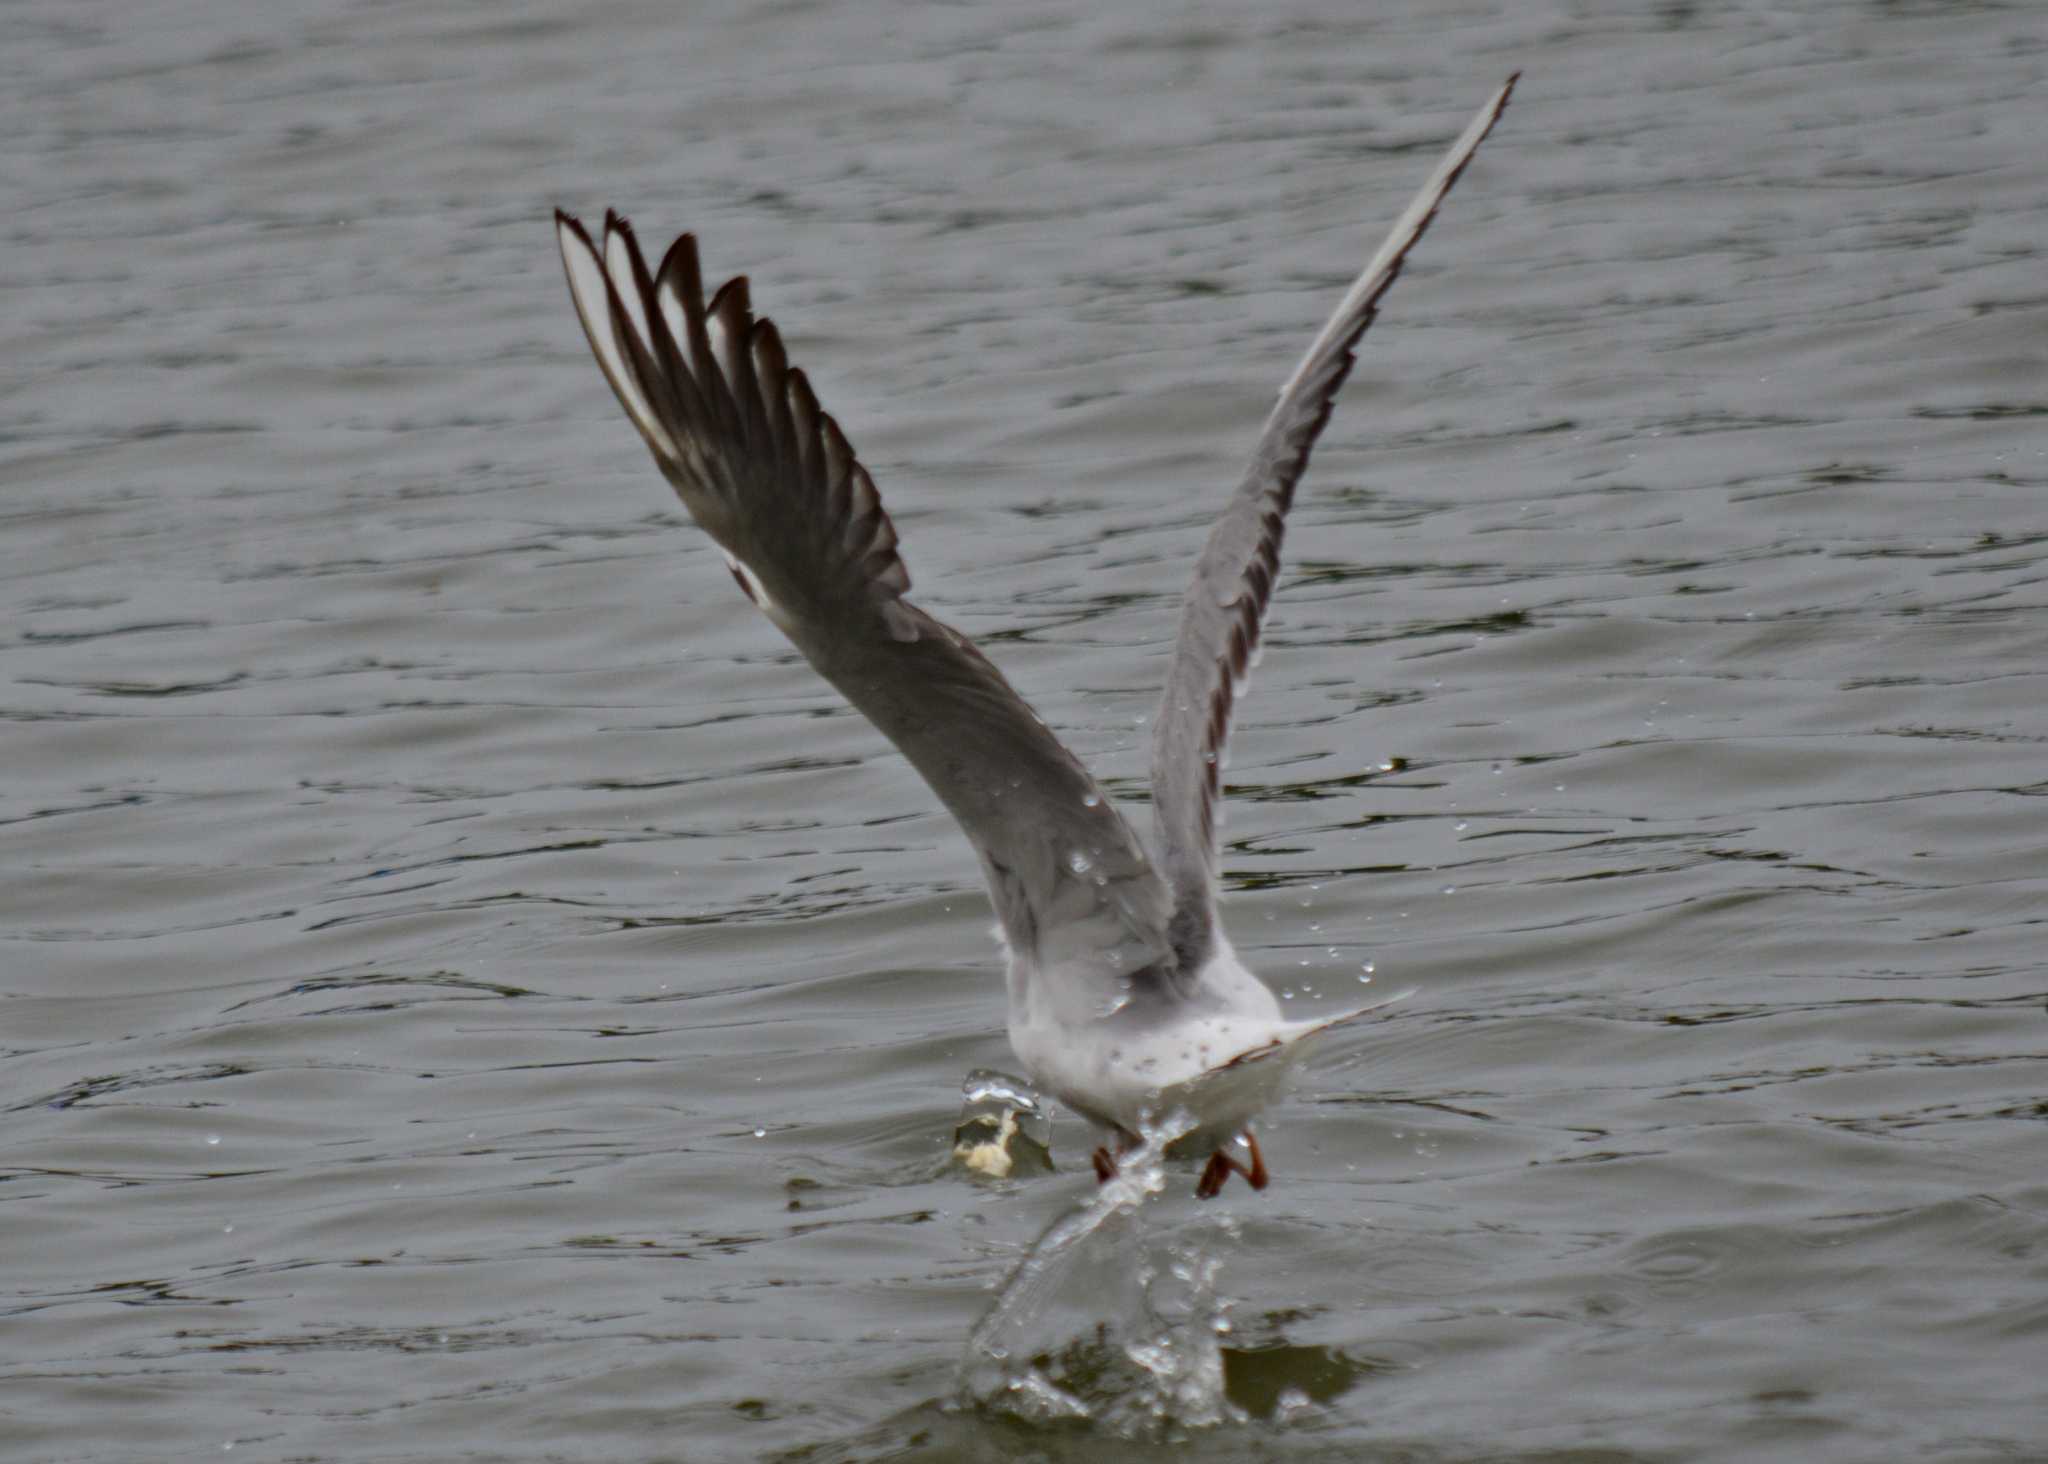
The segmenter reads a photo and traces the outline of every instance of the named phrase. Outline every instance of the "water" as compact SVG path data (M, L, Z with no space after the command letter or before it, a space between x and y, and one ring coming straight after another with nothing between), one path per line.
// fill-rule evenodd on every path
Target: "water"
M0 747L0 1457L28 1459L1095 1459L1974 1460L2031 1456L2048 1426L2048 1010L2042 959L2048 436L2041 251L2048 18L2029 5L1509 5L762 7L351 6L13 6L0 21L0 160L8 185L0 321ZM1381 228L1479 100L1516 66L1519 97L1392 296L1302 492L1265 657L1232 749L1225 863L1236 944L1308 1013L1348 1004L1362 975L1417 996L1334 1044L1262 1130L1275 1187L1198 1206L1184 1165L1107 1260L1208 1263L1227 1416L1157 1445L1113 1440L1115 1409L1139 1396L1128 1287L1045 1343L1092 1416L1046 1424L959 1401L968 1337L1030 1245L1088 1197L1090 1133L1058 1120L1050 1175L989 1184L950 1161L962 1076L1010 1066L988 911L958 835L910 773L765 628L655 478L586 354L553 256L547 210L627 208L650 239L692 226L714 274L743 269L884 488L923 604L974 634L1125 800L1141 794L1149 718L1184 574L1275 388Z

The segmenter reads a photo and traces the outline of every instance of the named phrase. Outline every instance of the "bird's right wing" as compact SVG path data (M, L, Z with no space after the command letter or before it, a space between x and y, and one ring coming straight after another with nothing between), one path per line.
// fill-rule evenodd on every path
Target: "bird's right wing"
M1244 479L1212 529L1183 602L1181 623L1152 742L1152 780L1158 853L1174 902L1170 938L1183 963L1198 964L1211 945L1214 929L1215 806L1234 707L1250 672L1279 565L1285 517L1313 446L1330 415L1335 396L1354 362L1354 348L1376 315L1378 303L1447 194L1506 106L1519 75L1510 77L1478 113L1401 216L1289 377L1265 425Z
M969 640L902 598L911 583L874 484L799 369L789 366L774 326L750 313L746 279L732 279L705 304L694 240L684 233L650 274L627 222L608 214L600 246L577 220L557 211L557 234L571 292L598 364L692 517L723 549L739 585L827 679L902 751L964 829L979 856L999 921L1011 948L1042 969L1065 963L1137 974L1166 956L1167 892L1132 830L1087 772Z

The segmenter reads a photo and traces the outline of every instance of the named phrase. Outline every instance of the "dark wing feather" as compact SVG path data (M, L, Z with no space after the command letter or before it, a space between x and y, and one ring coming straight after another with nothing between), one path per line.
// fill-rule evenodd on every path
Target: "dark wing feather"
M1467 127L1345 296L1283 387L1236 493L1211 531L1183 603L1182 618L1153 739L1152 774L1158 853L1175 904L1169 939L1184 966L1197 966L1214 943L1215 801L1234 708L1255 658L1280 559L1285 517L1316 440L1329 418L1336 393L1353 365L1355 349L1412 247L1422 237L1443 199L1507 105L1518 76L1511 76Z
M1046 970L1068 960L1136 975L1163 963L1168 896L1136 836L1087 772L966 637L902 599L911 582L878 492L835 421L820 408L803 371L791 366L773 324L752 317L745 278L730 280L705 303L694 240L685 233L650 275L628 223L608 214L600 246L577 220L557 212L558 237L573 298L599 365L692 517L724 549L735 578L816 669L897 745L966 831L980 858L1000 923L1012 948Z

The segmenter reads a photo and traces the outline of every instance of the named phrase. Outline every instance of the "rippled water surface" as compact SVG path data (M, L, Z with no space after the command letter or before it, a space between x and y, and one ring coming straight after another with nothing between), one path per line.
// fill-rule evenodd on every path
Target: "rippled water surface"
M2048 505L2048 14L2034 4L766 5L32 4L0 16L0 527L0 1458L32 1460L867 1459L1982 1460L2038 1457L2048 1426ZM963 1076L1010 1066L988 909L963 841L908 768L757 618L656 476L587 357L554 258L547 211L626 208L650 238L693 227L714 274L744 270L884 488L923 604L969 631L1131 803L1183 576L1276 386L1383 226L1489 88L1520 66L1522 92L1390 299L1301 494L1265 660L1233 749L1225 862L1236 943L1306 1014L1395 985L1419 994L1326 1050L1263 1128L1276 1186L1197 1206L1191 1170L1091 1257L1094 1304L1043 1315L1036 1365L1086 1404L1064 1423L962 1392L967 1343L1002 1277L1093 1189L1083 1124L1054 1123L1051 1175L978 1182L949 1159ZM1220 1322L1221 1408L1130 1407L1160 1376L1144 1328L1171 1308Z

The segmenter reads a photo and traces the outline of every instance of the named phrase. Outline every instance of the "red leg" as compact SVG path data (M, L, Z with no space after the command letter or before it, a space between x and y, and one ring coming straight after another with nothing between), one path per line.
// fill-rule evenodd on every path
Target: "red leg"
M1242 1136L1250 1152L1251 1162L1249 1168L1221 1147L1215 1151L1206 1165L1195 1191L1197 1197L1203 1199L1213 1198L1222 1188L1231 1173L1242 1174L1255 1191L1265 1189L1271 1180L1255 1137L1248 1130Z
M1140 1145L1141 1139L1118 1128L1116 1132L1116 1148L1113 1154L1107 1146L1099 1146L1093 1152L1091 1159L1099 1183L1106 1183L1119 1172L1118 1159Z

